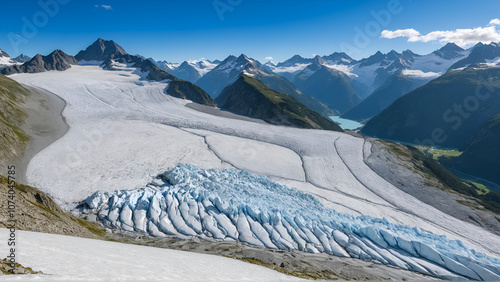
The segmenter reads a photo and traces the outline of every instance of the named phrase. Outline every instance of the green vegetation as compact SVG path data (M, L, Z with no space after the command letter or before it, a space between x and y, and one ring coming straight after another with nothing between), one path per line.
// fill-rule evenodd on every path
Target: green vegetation
M465 181L467 182L463 182L467 185L474 188L479 195L483 195L489 193L490 191L486 186L480 183L479 183L472 181Z
M440 158L444 158L457 157L464 153L458 150L446 150L423 146L416 146L416 148L420 150L423 153L429 156L433 156L431 157L439 162Z
M0 165L5 166L7 162L19 157L25 149L29 140L29 136L24 133L21 128L28 116L23 107L24 104L29 91L13 80L2 75L0 75L0 146L3 148L0 152Z
M79 218L65 212L49 197L41 191L35 188L25 185L16 182L14 187L16 200L16 212L17 228L21 230L59 234L103 239L106 234L106 230L97 224ZM7 206L7 196L0 199L0 218L7 218L7 208L1 208ZM6 177L0 175L0 193L7 195L8 187L8 181ZM6 222L0 221L0 226L6 227Z
M276 124L289 125L304 128L327 129L325 130L343 131L340 127L332 121L324 117L303 105L292 96L278 92L269 87L260 81L246 75L242 75L236 82L226 88L216 100L221 107L241 114L260 118L267 122Z
M421 146L420 148L388 142L383 142L388 146L388 150L402 159L412 162L421 174L422 172L427 179L437 179L441 187L436 188L445 189L471 198L471 201L459 201L459 203L475 208L483 208L494 212L500 215L500 191L491 191L485 186L475 182L461 179L451 172L444 168L432 154L428 154ZM457 152L441 150L436 150L436 155L441 155L441 159L445 154L455 154Z

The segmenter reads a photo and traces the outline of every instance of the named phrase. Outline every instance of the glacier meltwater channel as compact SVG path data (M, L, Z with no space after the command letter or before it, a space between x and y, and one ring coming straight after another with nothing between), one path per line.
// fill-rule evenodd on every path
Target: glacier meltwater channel
M337 256L355 258L398 267L446 279L500 280L500 260L468 248L460 241L450 240L446 237L403 225L392 224L388 220L366 216L355 216L339 213L325 206L312 196L262 176L235 169L218 169L204 170L192 165L180 165L154 179L146 188L132 191L116 191L112 193L97 192L85 200L91 210L105 226L126 231L146 233L158 237L173 235L183 238L194 236L202 238L234 239L251 245L274 249L304 251L314 253L323 252Z

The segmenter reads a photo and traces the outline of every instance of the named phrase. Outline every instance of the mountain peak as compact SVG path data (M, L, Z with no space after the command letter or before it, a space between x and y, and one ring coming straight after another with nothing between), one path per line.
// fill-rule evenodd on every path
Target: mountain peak
M1 49L0 50L0 57L10 57L6 52Z
M14 58L13 59L18 62L20 63L24 63L32 59L28 56L24 54L20 54L20 55Z
M450 42L438 50L434 51L433 53L440 57L448 60L451 59L461 56L464 49L460 47L454 43Z
M21 65L15 65L5 69L2 69L2 73L7 75L11 74L20 73L36 73L48 71L52 70L63 71L72 67L70 66L78 64L77 60L73 57L68 55L62 51L58 49L46 56L43 56L39 54L35 55L35 57Z
M356 60L353 59L345 53L343 52L335 52L329 55L321 57L327 61L331 61L337 63L346 63L348 64Z
M446 45L439 49L439 51L446 52L459 52L465 50L454 43L452 42L450 42L446 44Z
M249 60L249 59L245 54L241 54L238 58L238 60Z
M128 54L122 47L111 40L106 40L99 38L92 44L84 50L80 51L75 57L78 61L84 60L85 61L105 61L119 56L128 55Z

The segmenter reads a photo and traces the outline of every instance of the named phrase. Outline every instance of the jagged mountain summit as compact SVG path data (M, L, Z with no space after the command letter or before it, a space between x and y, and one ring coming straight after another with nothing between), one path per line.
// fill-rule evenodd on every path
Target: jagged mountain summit
M17 64L17 61L11 58L6 52L1 49L0 50L0 68L10 66Z
M49 55L45 56L38 54L30 60L21 65L14 65L10 67L0 70L2 74L7 75L18 73L36 73L54 70L61 71L67 70L73 65L78 65L77 61L74 57L67 54L60 50L56 50Z
M442 58L447 60L459 57L463 56L462 55L462 54L465 50L454 43L450 42L438 50L437 50L432 53Z
M454 64L449 68L449 71L479 64L488 63L494 63L494 62L498 63L498 59L500 56L500 45L497 43L484 44L480 42L470 49L470 52L467 57L462 59Z
M241 74L244 70L253 69L265 71L262 65L258 62L254 60L249 58L246 55L242 54L238 57L234 56L233 55L229 56L223 61L199 80L197 84L213 97L217 97L224 88L228 85L233 83Z
M304 128L324 129L338 131L343 131L337 124L313 111L303 105L290 95L277 92L260 81L247 75L242 75L231 85L226 87L217 98L216 101L223 109L249 116L260 118L269 123Z
M179 98L188 99L194 102L210 106L216 106L215 102L207 93L197 86L188 81L181 80L166 71L159 68L153 60L137 55L130 55L119 45L113 41L107 41L99 38L96 42L78 53L77 58L82 62L99 62L102 67L107 70L120 70L127 67L134 67L141 71L146 79L157 81L168 81L169 85L165 92L170 95Z
M301 91L294 85L286 79L269 71L258 61L241 54L239 57L231 55L209 72L197 81L197 84L213 97L217 97L224 88L237 80L243 73L259 80L276 91L290 95L309 108L318 113L326 117L335 113L335 112L322 103L305 93Z
M14 60L20 63L24 63L32 59L28 56L24 54L20 54L20 55L14 58Z
M386 87L386 81L392 81L396 80L394 76L407 76L406 80L415 80L412 84L416 86L424 84L434 78L445 73L453 64L462 59L467 57L469 51L463 49L452 43L450 43L432 53L427 55L419 55L414 53L410 50L406 50L401 53L392 50L385 54L379 51L369 57L356 61L344 53L337 52L327 56L316 56L316 58L303 58L297 55L281 63L269 67L274 72L288 79L296 84L301 82L300 76L304 76L304 73L309 76L321 69L316 65L319 64L331 69L341 72L347 76L350 81L351 86L360 98L365 98L376 92L380 92L380 87ZM366 119L373 116L364 114L359 116L358 120ZM317 82L320 84L331 85L327 76L325 81ZM391 104L395 100L383 102L382 108ZM396 90L394 91L407 93L408 88ZM328 91L335 92L335 86ZM369 109L373 112L378 113L376 109ZM310 95L317 98L315 94L311 92ZM318 89L316 90L327 91L326 89ZM397 85L392 87L397 88Z
M78 61L105 61L109 59L113 59L114 57L118 57L123 56L128 54L122 47L111 40L105 40L100 38L84 50L80 51L75 57Z
M148 58L148 60L152 61L153 63L161 69L168 72L171 72L181 65L178 63L174 63L166 61L157 61L152 58Z
M218 65L208 60L188 60L190 61L185 61L177 67L170 72L177 77L194 83L207 73L213 69Z
M353 88L352 81L349 76L342 72L325 66L326 62L322 57L316 56L313 60L313 62L295 76L293 82L299 89L315 98L337 112L342 113L359 103L361 99Z

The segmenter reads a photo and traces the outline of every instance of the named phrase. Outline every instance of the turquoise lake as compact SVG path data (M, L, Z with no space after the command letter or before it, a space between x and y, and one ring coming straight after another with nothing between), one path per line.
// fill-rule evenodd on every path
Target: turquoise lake
M347 130L352 130L357 129L363 126L363 124L359 123L359 122L347 119L340 118L339 116L330 116L330 119L339 124L342 129Z

